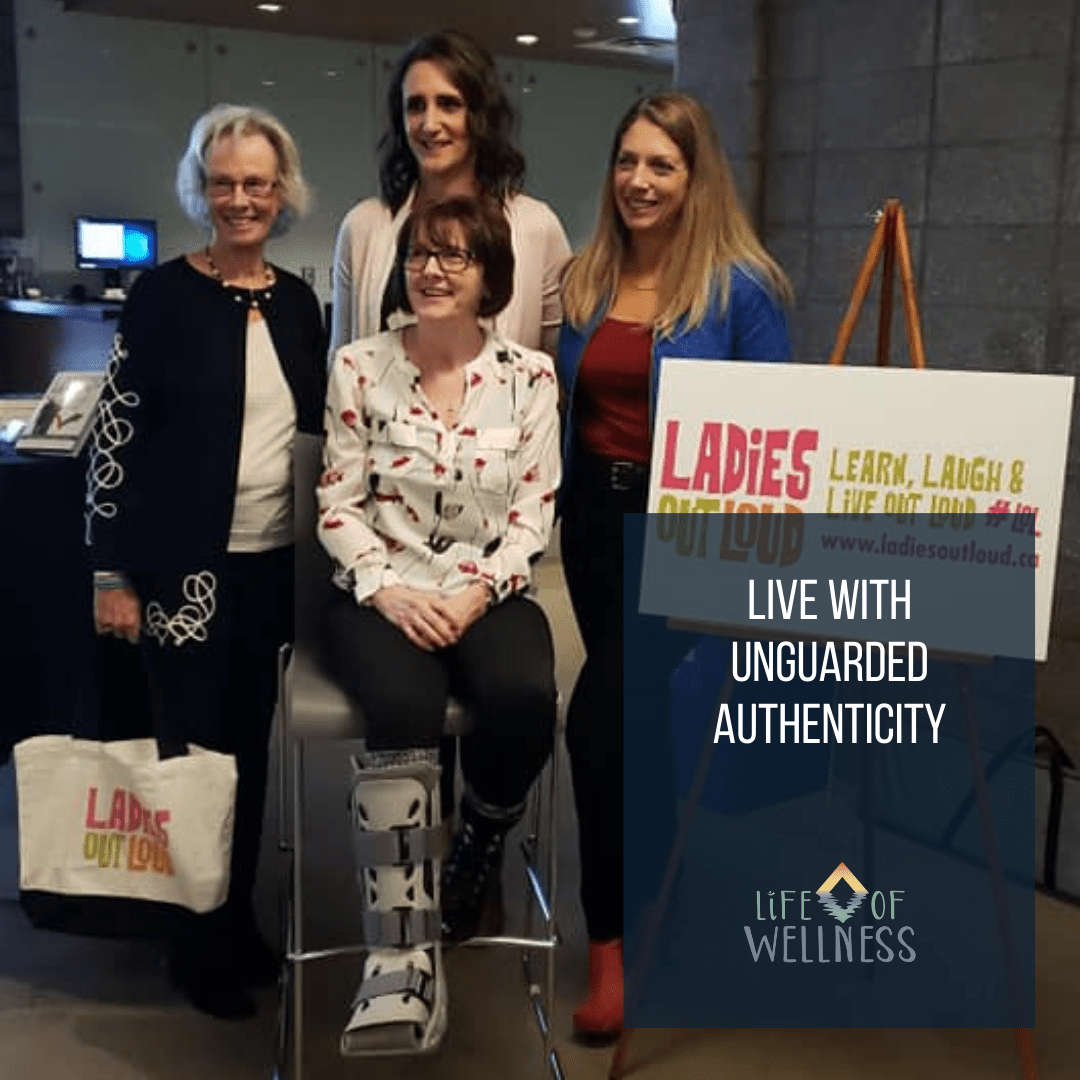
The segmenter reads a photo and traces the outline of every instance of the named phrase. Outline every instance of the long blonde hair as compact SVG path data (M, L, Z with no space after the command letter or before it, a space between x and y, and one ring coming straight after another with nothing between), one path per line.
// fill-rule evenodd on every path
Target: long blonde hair
M614 200L614 168L625 133L636 120L645 119L657 126L679 147L689 171L688 188L659 287L655 329L662 335L670 336L685 315L687 328L699 325L705 318L715 289L719 289L722 309L727 307L732 266L737 263L749 269L787 303L792 303L793 293L787 276L758 240L739 199L726 158L719 147L712 124L703 106L687 93L669 92L640 99L625 115L616 130L599 207L597 223L592 239L570 265L563 280L564 317L577 329L583 329L601 309L613 303L630 238Z

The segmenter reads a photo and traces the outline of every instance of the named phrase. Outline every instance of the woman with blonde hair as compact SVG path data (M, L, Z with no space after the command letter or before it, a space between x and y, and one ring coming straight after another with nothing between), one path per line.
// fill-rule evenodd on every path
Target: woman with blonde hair
M783 305L792 299L787 278L753 233L705 109L689 95L671 92L642 99L625 114L616 131L594 236L568 269L563 288L564 325L559 342L558 367L566 395L561 541L567 582L587 655L569 705L567 736L578 816L583 902L589 939L589 997L574 1014L575 1031L585 1037L610 1037L621 1029L623 1017L623 514L645 512L654 409L662 365L668 357L777 362L791 357ZM687 636L660 632L649 644L669 670L693 644ZM657 690L643 682L633 688L635 703ZM656 812L674 813L657 798Z
M95 570L96 631L138 643L161 699L165 726L181 740L236 756L238 776L228 899L222 909L194 918L174 942L169 962L174 980L198 1009L233 1020L255 1013L250 988L277 981L278 957L257 931L252 903L266 791L269 735L276 696L276 657L281 643L291 639L293 591L292 445L296 430L320 431L325 391L325 342L318 299L301 279L265 259L265 244L306 210L308 195L295 142L279 120L257 108L219 104L196 121L176 175L177 196L187 217L207 230L206 245L140 275L131 289L115 336L90 454L86 533Z

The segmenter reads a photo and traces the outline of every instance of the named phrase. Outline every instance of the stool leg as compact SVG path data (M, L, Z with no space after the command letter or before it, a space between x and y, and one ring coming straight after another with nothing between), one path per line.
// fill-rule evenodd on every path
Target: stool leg
M302 902L304 753L302 740L296 739L293 746L293 845L292 917L291 932L294 954L299 957L303 952L303 909ZM303 999L303 962L297 961L292 964L292 1020L294 1063L292 1080L302 1080L303 1068L303 1036L304 1022Z
M547 823L548 827L547 860L547 878L546 882L548 905L547 917L544 921L544 936L551 943L557 934L555 919L555 899L557 886L558 784L559 763L558 758L559 749L557 744L552 748L548 794ZM549 1061L552 1051L552 1024L554 1016L554 999L556 972L555 965L556 960L554 947L548 949L545 959L546 972L545 1005L547 1020L544 1038L545 1059Z
M555 913L555 894L557 886L557 851L559 770L556 750L549 765L550 772L545 785L544 777L539 777L530 798L529 832L522 845L526 863L526 912L525 935L532 938L536 921L533 910L538 911L543 932L538 940L546 945L542 986L534 976L535 953L526 946L522 951L523 969L528 993L543 1040L544 1060L554 1080L565 1080L554 1039L552 1024L553 1019L556 972L554 947L557 937ZM546 823L546 850L541 852L541 826ZM543 793L546 785L547 806Z

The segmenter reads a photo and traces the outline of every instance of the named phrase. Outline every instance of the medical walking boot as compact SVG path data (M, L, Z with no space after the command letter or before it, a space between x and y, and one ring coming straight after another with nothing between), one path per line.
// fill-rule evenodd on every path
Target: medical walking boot
M341 1053L350 1056L409 1054L433 1050L440 1042L446 1029L446 989L441 957L440 870L445 836L441 827L438 760L436 751L366 751L353 759L354 779L349 800L359 887L362 893L364 937L370 947L364 962L362 978L341 1042Z

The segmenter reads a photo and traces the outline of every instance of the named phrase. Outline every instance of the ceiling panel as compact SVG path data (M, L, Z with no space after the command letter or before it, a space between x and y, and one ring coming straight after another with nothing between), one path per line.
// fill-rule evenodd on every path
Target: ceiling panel
M675 57L669 0L478 0L453 0L453 4L432 0L380 3L369 0L282 0L282 11L270 14L259 11L255 0L64 0L65 9L91 13L225 27L271 30L283 33L398 44L432 29L450 26L475 36L492 51L504 55L582 63L644 67L669 66ZM531 47L516 43L516 35L535 34L539 41ZM635 25L619 24L619 17L639 19Z

